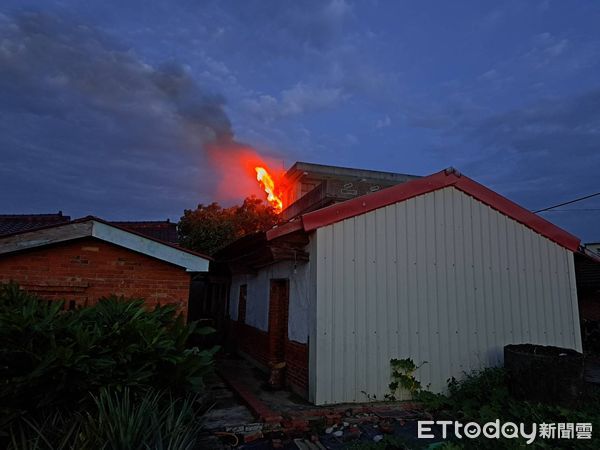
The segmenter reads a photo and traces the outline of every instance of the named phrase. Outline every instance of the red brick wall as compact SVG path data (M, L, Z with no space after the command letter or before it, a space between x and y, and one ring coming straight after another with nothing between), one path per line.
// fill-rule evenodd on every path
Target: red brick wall
M289 280L271 280L269 299L269 314L268 318L269 334L269 354L271 362L277 363L284 360L285 350L285 342L288 337L289 294Z
M190 276L183 269L165 262L92 238L78 240L7 255L0 256L0 282L16 281L25 289L48 299L66 299L68 304L72 300L79 305L90 305L95 303L98 298L112 294L143 298L149 306L171 304L176 304L186 314L189 294Z
M273 346L271 345L268 333L246 324L236 321L232 321L232 325L233 339L237 349L249 356L265 368L269 368L269 363L277 361L276 356L271 353ZM308 345L285 339L286 382L291 385L294 391L306 397L308 396Z
M578 292L579 307L580 315L580 319L585 320L596 321L600 321L600 292L596 292L592 290L588 290L590 291Z
M285 357L287 370L286 375L288 382L295 387L298 393L306 397L308 396L308 345L286 339L285 348Z
M269 353L269 340L267 332L265 332L249 325L236 321L232 322L233 339L237 349L249 356L265 368L268 368L269 363L271 360Z

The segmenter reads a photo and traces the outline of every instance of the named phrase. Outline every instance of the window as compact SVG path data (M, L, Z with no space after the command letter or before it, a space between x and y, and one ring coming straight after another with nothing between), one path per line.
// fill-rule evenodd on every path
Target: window
M238 313L237 320L241 323L245 323L246 315L246 311L247 289L247 285L245 284L240 286L239 292Z

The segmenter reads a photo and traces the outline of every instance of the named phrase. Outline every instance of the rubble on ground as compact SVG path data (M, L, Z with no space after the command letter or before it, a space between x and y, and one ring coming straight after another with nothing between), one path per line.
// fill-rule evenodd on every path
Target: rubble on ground
M221 449L261 450L274 449L315 450L331 450L342 449L354 442L381 442L386 435L400 438L408 443L416 439L417 420L427 418L428 414L420 410L417 405L407 403L394 405L362 406L346 410L323 408L299 411L295 414L283 415L281 422L271 423L260 422L224 427L219 437L221 447L214 447ZM209 436L214 446L215 432Z

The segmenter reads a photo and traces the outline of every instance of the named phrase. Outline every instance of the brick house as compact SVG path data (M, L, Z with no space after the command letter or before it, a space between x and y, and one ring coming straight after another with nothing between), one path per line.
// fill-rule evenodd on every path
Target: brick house
M68 308L94 304L100 297L112 294L143 298L149 306L169 304L176 304L183 313L187 315L191 275L208 271L209 257L148 236L124 227L93 217L70 221L59 221L45 226L0 236L0 282L17 281L22 288L49 299L64 299Z

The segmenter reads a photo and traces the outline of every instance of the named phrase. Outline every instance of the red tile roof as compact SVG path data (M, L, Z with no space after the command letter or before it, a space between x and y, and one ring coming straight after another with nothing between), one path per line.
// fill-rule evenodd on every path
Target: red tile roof
M113 221L112 224L137 232L146 236L170 243L177 244L178 242L177 224L167 220L165 221Z
M22 231L30 230L51 225L66 223L71 220L70 216L66 216L62 214L62 210L57 213L43 214L31 214L9 215L0 215L0 236L3 235L16 233Z

